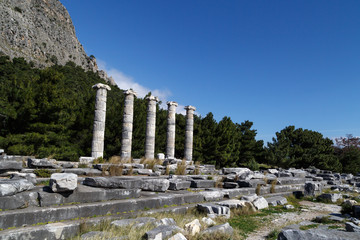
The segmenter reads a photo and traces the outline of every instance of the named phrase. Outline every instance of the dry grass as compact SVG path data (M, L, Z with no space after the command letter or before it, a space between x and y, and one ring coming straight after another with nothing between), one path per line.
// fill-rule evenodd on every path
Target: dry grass
M261 184L257 184L257 186L255 192L257 195L260 195L261 191Z
M186 169L187 165L186 164L186 160L182 160L182 162L177 164L177 168L175 172L176 175L186 175Z
M122 164L113 164L109 166L109 175L112 176L122 176L123 171L123 167L124 168Z
M112 164L116 164L123 163L121 161L121 157L119 156L114 156L110 157L110 158L108 162Z
M276 191L275 186L276 188L277 180L278 179L275 179L271 181L270 193L275 193Z
M161 165L163 164L163 160L157 159L148 159L142 158L140 162L141 163L145 165L145 168L154 170L154 166L157 165Z
M170 173L170 167L168 164L166 167L165 175L169 175Z

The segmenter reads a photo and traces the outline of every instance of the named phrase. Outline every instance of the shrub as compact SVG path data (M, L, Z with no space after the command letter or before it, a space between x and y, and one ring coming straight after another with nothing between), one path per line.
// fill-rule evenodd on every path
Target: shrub
M175 172L176 175L185 175L186 173L186 160L182 160L182 162L177 164L177 168Z
M34 173L39 177L45 178L49 178L51 175L51 174L50 170L46 169L38 169L34 170Z

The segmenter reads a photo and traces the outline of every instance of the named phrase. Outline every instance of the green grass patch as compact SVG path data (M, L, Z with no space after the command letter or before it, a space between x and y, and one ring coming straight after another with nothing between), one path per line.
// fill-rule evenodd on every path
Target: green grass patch
M278 236L278 234L281 232L277 229L275 229L271 231L266 237L266 239L271 240L276 240Z
M309 224L311 225L300 226L299 229L302 230L307 230L312 229L318 227L319 224Z
M38 169L34 170L34 173L39 177L45 178L49 178L51 175L51 174L50 170L46 169Z

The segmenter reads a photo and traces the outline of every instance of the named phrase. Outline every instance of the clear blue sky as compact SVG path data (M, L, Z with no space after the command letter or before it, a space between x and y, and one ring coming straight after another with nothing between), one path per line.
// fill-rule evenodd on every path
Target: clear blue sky
M173 100L182 105L193 105L202 116L212 111L217 121L228 115L235 122L252 121L258 133L257 138L269 142L276 132L289 125L317 131L330 138L342 136L349 133L360 137L360 1L336 1L328 0L306 1L295 1L187 0L160 1L136 0L127 1L123 0L61 0L71 15L79 39L88 55L92 54L98 59L100 66L106 69L123 86L135 86L141 93L150 90L166 100Z

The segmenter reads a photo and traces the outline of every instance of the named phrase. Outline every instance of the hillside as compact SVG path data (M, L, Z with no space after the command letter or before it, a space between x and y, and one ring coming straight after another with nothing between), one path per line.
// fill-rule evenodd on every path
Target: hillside
M89 57L85 52L83 47L77 38L71 18L68 12L59 0L0 0L0 53L10 56L11 59L15 57L21 57L41 68L51 66L55 64L64 65L69 61L73 62L77 65L87 70L98 72L96 60L93 56ZM114 81L108 78L105 72L99 71L101 77L115 85Z

